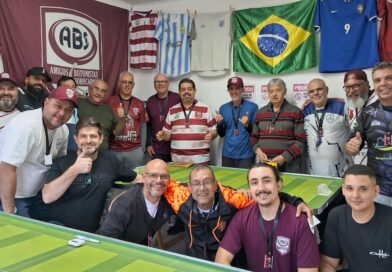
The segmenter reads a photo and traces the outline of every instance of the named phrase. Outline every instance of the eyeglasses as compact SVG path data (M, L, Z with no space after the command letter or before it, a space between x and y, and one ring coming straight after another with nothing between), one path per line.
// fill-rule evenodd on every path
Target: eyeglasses
M128 85L134 85L134 81L127 81L123 80L125 81L121 81L120 80L121 84Z
M107 90L105 89L101 89L97 87L93 87L92 89L94 93L98 94L102 93L106 93Z
M161 84L166 84L169 82L167 81L154 81L154 84L160 85Z
M166 174L149 173L146 172L145 174L151 179L155 181L158 180L158 176L159 177L161 181L165 182L169 180L170 179L170 175Z
M203 183L197 181L193 182L190 183L190 184L193 189L197 189L201 188L202 184L205 188L211 188L215 183L215 181L213 180L208 180Z
M347 91L351 89L356 90L354 91L358 91L360 87L363 83L358 83L360 84L345 85L343 87L344 90Z

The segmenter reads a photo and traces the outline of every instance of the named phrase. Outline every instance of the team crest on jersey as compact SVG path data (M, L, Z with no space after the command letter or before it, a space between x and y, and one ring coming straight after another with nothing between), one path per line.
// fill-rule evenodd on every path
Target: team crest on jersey
M392 0L386 0L390 3L392 3Z
M371 126L380 126L381 125L380 121L376 120L374 120L371 122Z
M197 112L196 110L195 115L195 117L198 119L202 119L202 112Z
M219 20L219 27L223 28L225 24L225 20L223 19L221 20Z
M137 115L139 112L139 108L133 108L134 115L135 113Z
M335 118L333 114L327 114L326 117L326 121L330 124L332 124L335 120Z
M358 14L363 14L364 12L364 4L363 3L359 3L357 6L357 10Z
M276 248L277 250L282 256L288 254L290 250L290 239L286 237L282 236L277 236L276 243Z
M185 33L185 26L181 26L180 29L179 29L181 33Z

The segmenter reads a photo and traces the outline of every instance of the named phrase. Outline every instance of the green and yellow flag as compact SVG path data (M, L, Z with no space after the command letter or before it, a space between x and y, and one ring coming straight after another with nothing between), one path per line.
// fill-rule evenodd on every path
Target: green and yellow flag
M278 6L262 8L254 8L235 11L233 17L233 70L236 72L246 72L258 74L273 74L288 73L300 70L308 69L316 66L316 49L314 29L314 16L316 4L316 0L305 0L295 3Z

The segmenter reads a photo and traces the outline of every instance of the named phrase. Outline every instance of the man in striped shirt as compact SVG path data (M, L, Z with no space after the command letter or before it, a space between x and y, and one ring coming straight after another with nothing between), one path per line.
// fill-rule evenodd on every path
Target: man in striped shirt
M285 172L302 173L301 158L305 145L304 119L303 114L299 108L289 103L285 98L287 91L285 82L279 78L274 78L269 81L268 86L268 94L270 101L267 105L263 107L257 112L250 141L252 148L260 162L272 161L278 164L279 170Z
M171 140L171 154L173 162L192 162L196 164L209 164L210 160L210 143L217 135L216 126L216 122L208 106L200 102L195 99L196 89L195 84L190 78L183 78L179 84L179 93L181 102L175 105L169 109L163 129L157 133L156 137L159 141L164 140L166 141Z

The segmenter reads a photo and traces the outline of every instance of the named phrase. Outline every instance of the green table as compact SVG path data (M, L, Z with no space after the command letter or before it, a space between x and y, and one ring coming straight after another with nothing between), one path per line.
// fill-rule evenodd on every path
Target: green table
M314 210L314 214L318 215L323 211L336 196L342 183L342 178L336 178L286 173L282 173L283 183L282 191L300 197ZM248 188L247 178L246 178L248 170L244 169L230 168L211 166L217 179L223 184L236 189L244 188ZM171 178L177 181L187 183L191 168L169 166L169 170ZM323 183L326 184L331 191L331 193L325 196L317 194L318 186ZM134 170L139 173L144 172L144 167L138 167Z
M107 272L144 271L148 272L195 271L243 271L238 269L232 269L216 264L177 254L92 234L16 216L0 212L0 271L24 271L75 272L79 271L98 272ZM100 243L87 242L84 246L78 248L67 245L68 240L73 239L77 234L100 240Z

